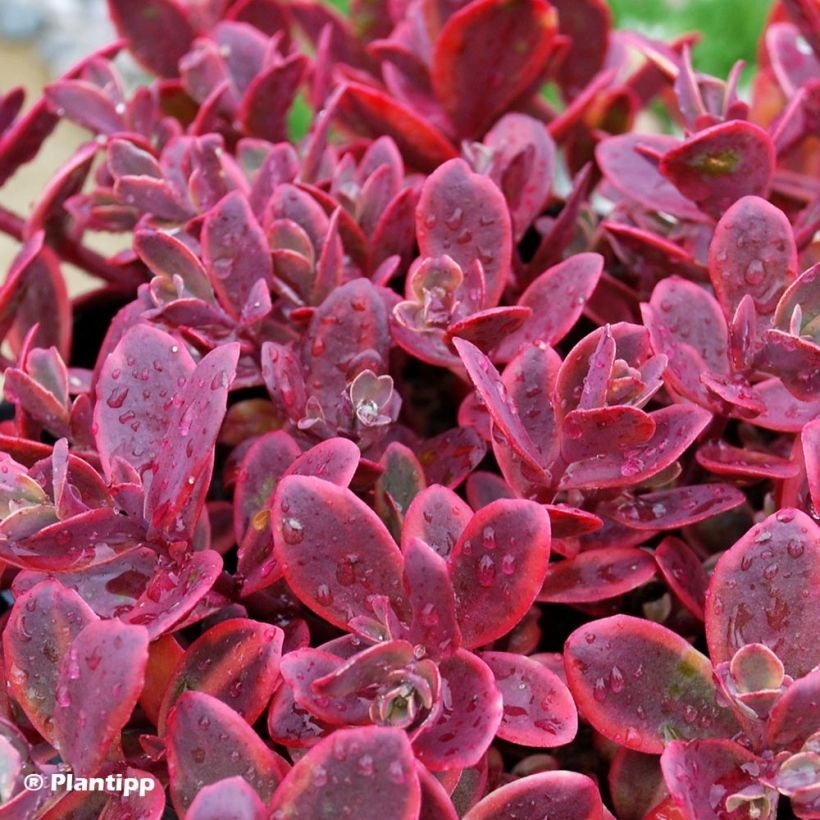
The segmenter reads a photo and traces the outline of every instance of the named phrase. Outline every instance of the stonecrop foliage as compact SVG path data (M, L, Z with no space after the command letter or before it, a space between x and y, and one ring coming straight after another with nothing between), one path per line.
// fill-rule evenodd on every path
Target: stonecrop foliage
M354 0L349 18L308 0L108 0L121 40L81 62L24 112L20 89L0 98L0 181L31 161L62 118L90 134L29 209L0 209L0 228L21 244L0 291L5 420L0 423L0 559L4 602L0 702L0 816L18 818L356 818L360 820L733 818L820 817L820 10L816 0L784 0L772 9L753 78L739 64L725 80L694 71L688 36L668 44L614 28L604 0ZM24 776L68 769L80 778L116 773L157 779L147 797L25 790ZM70 263L99 278L99 290L70 302L63 274ZM148 74L141 86L127 91L116 58L127 49ZM88 243L96 231L119 234L124 251L107 259ZM306 137L288 141L294 105L314 111Z

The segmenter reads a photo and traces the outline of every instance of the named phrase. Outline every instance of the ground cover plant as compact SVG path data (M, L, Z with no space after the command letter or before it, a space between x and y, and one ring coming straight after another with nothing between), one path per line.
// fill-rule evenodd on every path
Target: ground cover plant
M0 816L18 818L509 818L820 818L820 196L820 7L812 0L776 3L762 34L756 75L708 76L692 68L693 35L668 43L614 28L603 0L358 0L347 17L306 0L109 0L120 40L76 66L23 112L23 93L10 89L0 101L0 182L31 160L62 118L90 132L29 210L0 210L0 228L21 246L0 290L5 416L0 425L0 556L4 602L0 702ZM147 795L51 789L52 773L153 778ZM63 274L73 264L100 279L99 289L70 303ZM126 88L117 66L127 50L148 74L144 84ZM288 121L297 102L314 112L307 136L291 143ZM124 251L107 258L92 247L96 232L119 234ZM31 774L45 776L45 788L25 788Z

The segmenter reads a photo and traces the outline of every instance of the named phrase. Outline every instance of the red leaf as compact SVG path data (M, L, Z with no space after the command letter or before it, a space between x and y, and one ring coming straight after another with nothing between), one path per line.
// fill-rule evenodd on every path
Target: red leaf
M603 820L606 815L597 787L592 779L582 774L566 771L549 771L528 776L512 782L494 790L464 815L464 820L507 820L519 817L543 817L552 820Z
M184 692L168 716L167 739L167 755L171 796L174 808L180 816L184 816L198 793L203 787L234 776L241 776L255 791L265 805L269 805L277 788L289 767L286 761L268 748L259 736L236 712L216 698L201 692Z
M814 670L789 686L772 708L767 726L767 741L770 748L798 751L817 730L820 720L820 670Z
M289 110L295 98L309 59L303 55L297 54L285 59L281 64L272 66L253 79L243 99L239 114L239 118L247 134L274 142L284 141L287 137L287 118Z
M722 441L706 443L697 450L696 457L698 464L713 473L738 478L755 480L766 479L787 479L795 476L799 470L797 463L767 452L731 446Z
M282 652L283 633L280 628L244 618L232 618L214 625L189 646L169 683L160 711L157 727L160 734L164 733L166 717L182 693L189 690L202 691L217 698L227 704L250 724L254 723L265 710L279 680L279 663Z
M274 497L271 515L276 556L287 580L302 602L333 624L345 629L353 616L372 614L367 602L375 595L386 595L400 615L406 610L401 584L401 552L375 513L347 489L314 477L289 476L281 481ZM357 532L355 543L340 538L339 533Z
M678 538L669 535L658 546L655 551L655 560L670 589L687 609L700 620L704 620L704 608L707 588L709 580L702 561L686 543Z
M745 813L745 807L739 808L727 804L727 798L748 788L763 785L753 773L762 764L752 752L729 740L719 739L709 739L685 743L678 741L671 743L660 759L665 781L677 807L688 817L725 817ZM760 797L775 808L778 794L772 789L764 790Z
M542 72L551 53L557 26L557 15L551 5L543 0L477 0L451 16L436 39L432 57L431 75L435 95L449 115L459 138L477 137L524 92L529 89Z
M238 774L206 786L199 791L190 806L185 816L187 820L224 820L227 816L237 820L259 820L266 816L265 807L256 791Z
M420 807L421 793L410 744L403 731L383 726L338 730L329 738L320 742L298 761L279 786L269 810L273 814L302 819L348 815L352 817L389 817L396 820L416 820Z
M679 635L655 623L625 615L618 615L589 623L571 634L565 646L565 664L569 686L582 713L598 731L611 740L632 750L659 754L671 738L691 739L719 735L732 736L738 729L731 711L718 705L711 663Z
M212 549L201 552L193 552L187 559L181 569L172 565L167 565L158 570L131 610L121 618L126 622L147 626L152 641L157 638L187 616L212 587L222 568L222 557Z
M674 462L689 446L707 425L712 417L706 410L690 405L672 405L654 412L650 415L656 425L655 435L646 442L622 453L609 453L604 458L594 457L570 465L561 481L561 489L588 487L611 487L628 486L640 483L657 474Z
M402 550L406 550L412 539L417 538L424 542L445 559L449 556L463 531L472 517L472 511L458 495L444 487L434 485L423 490L415 497L408 510L404 520L401 542Z
M234 317L238 318L256 282L261 279L269 286L272 282L273 271L270 250L264 233L257 221L244 194L235 190L225 197L205 215L202 228L202 255L211 282L222 304Z
M569 463L595 457L600 454L614 450L623 452L645 443L651 439L656 432L655 421L651 415L637 408L626 405L589 409L575 409L565 416L562 427L562 456Z
M706 635L713 663L727 662L742 645L761 642L774 651L792 677L799 678L820 662L820 646L815 639L815 625L820 622L820 597L803 594L820 583L820 528L805 513L792 509L783 509L755 526L720 558L713 573L706 599Z
M537 599L542 602L575 604L601 601L623 594L639 587L651 580L655 574L655 565L650 554L642 550L631 547L604 547L583 552L573 557L551 564Z
M506 652L483 652L480 657L491 669L502 695L503 703L503 717L497 733L498 737L520 745L541 748L549 748L566 744L574 739L578 726L577 712L572 697L563 681L545 666L522 655Z
M789 285L795 280L798 269L797 253L790 223L783 212L765 200L755 196L748 196L734 203L723 215L716 228L709 250L709 272L716 295L727 317L733 316L743 297L748 293L753 298L758 318L758 327L761 332L770 325L779 300Z
M766 131L754 124L740 120L732 120L702 130L663 155L660 165L660 172L673 182L680 192L715 219L720 219L731 205L746 195L767 196L775 163L774 147Z
M561 88L565 99L571 100L578 96L602 68L610 47L610 30L612 26L612 13L605 0L555 0L554 6L558 9L560 34L567 36L571 39L570 47L558 66L557 81Z
M432 171L441 164L457 156L457 152L449 141L423 118L382 91L372 87L356 83L347 83L339 101L339 113L354 129L370 134L391 136L408 164L425 172Z
M474 173L464 160L447 161L427 178L422 188L416 212L416 233L420 254L424 257L450 256L465 272L477 259L482 264L486 287L484 307L495 307L499 302L510 269L512 245L512 227L508 207L500 190L488 177ZM479 0L486 5L487 0ZM521 0L513 0L514 5Z
M446 705L432 723L425 723L413 739L413 749L418 759L432 771L444 771L472 766L476 764L489 746L498 729L502 715L502 700L490 670L476 655L461 649L452 656L441 661L439 666L442 682L442 702Z
M592 295L603 270L603 257L594 253L581 253L572 256L547 270L532 282L519 299L518 304L531 308L533 314L523 327L506 338L497 350L495 358L500 361L509 361L528 342L539 340L554 345L564 338L580 317L587 299Z
M194 372L195 364L186 347L174 337L150 325L140 324L128 329L111 353L104 359L96 385L96 401L94 413L95 437L104 473L110 477L114 457L122 457L140 473L159 456L160 441L167 433L170 421L175 414L174 397Z
M21 707L32 724L45 739L53 742L55 735L53 717L56 706L56 693L60 662L65 657L73 640L85 626L97 620L93 612L77 593L66 589L56 581L46 580L17 599L3 631L3 651L6 667L6 678L10 693ZM31 646L40 647L38 652L31 652Z
M186 14L176 0L149 0L136 4L128 0L108 0L110 15L120 35L126 38L135 57L147 68L163 77L174 77L178 76L177 63L188 51L196 34Z
M105 759L111 745L129 720L143 686L148 654L149 635L144 627L128 625L115 620L90 622L77 634L61 664L57 683L54 716L55 743L63 758L77 775L83 777L94 775Z
M424 468L428 484L440 484L450 489L454 489L464 481L485 456L487 448L486 444L477 431L470 427L455 427L429 439L420 446L418 453L419 460Z
M621 747L611 762L608 778L608 783L614 809L621 820L650 820L650 810L660 802L667 793L660 767L659 758L655 755L647 755Z
M503 499L494 502L475 513L460 537L449 558L449 569L455 594L459 622L465 646L469 648L483 645L504 635L521 620L535 599L547 571L550 548L550 527L548 515L540 505L528 501Z
M631 528L656 531L674 529L702 521L739 506L745 502L745 496L741 491L727 484L703 484L687 487L679 487L646 494L618 502L610 502L600 507L600 512Z
M198 510L184 510L194 493L197 482L212 469L214 447L225 412L229 387L234 378L240 350L238 343L229 343L213 350L200 361L183 389L175 394L174 408L155 463L153 479L147 491L145 509L151 523L150 533L174 540L182 540L199 517ZM181 510L188 513L188 520L182 520Z
M91 82L83 80L70 80L64 79L48 85L43 91L50 105L68 119L96 133L108 135L125 130L123 118L118 112L114 102L97 86Z

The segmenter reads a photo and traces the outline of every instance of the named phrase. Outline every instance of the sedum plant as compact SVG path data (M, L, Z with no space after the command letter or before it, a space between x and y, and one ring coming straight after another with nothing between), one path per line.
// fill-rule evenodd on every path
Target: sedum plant
M0 436L0 562L3 605L0 705L0 815L11 817L270 818L663 819L820 817L820 656L813 636L820 619L820 211L817 186L820 14L814 0L784 0L771 8L753 78L738 64L724 80L693 69L690 35L668 43L614 28L604 0L354 1L348 17L310 0L108 0L120 39L76 65L24 111L21 89L0 97L0 184L32 160L63 118L89 133L32 205L0 208L0 229L20 245L0 289L0 352L4 397ZM153 786L141 794L60 789L65 777L142 777ZM69 300L65 276L72 265L100 280L95 291ZM98 232L118 235L123 251L108 257L94 249ZM134 88L120 75L126 51L146 78ZM296 109L312 111L307 134L291 138Z

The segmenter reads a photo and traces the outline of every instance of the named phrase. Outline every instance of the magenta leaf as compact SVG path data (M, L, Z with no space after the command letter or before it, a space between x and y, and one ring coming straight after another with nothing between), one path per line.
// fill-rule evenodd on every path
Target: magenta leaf
M424 468L428 484L440 484L452 490L462 483L485 456L487 449L486 444L477 431L470 427L455 427L429 439L421 445L418 451L419 460Z
M450 17L435 42L431 73L435 95L450 116L459 137L479 136L493 120L539 77L551 52L557 27L557 14L546 0L515 0L511 4L496 0L479 0L458 11Z
M194 38L195 34L188 17L176 0L152 0L136 5L127 0L109 0L109 8L113 22L120 34L126 38L133 53L145 67L165 77L174 77L178 75L177 63L187 52Z
M265 807L256 791L238 774L205 786L199 791L190 806L185 816L187 820L221 820L228 816L240 820L259 820L266 815Z
M663 154L680 146L680 141L670 136L643 134L624 134L608 137L597 144L595 153L596 159L608 183L629 200L635 200L650 210L663 212L681 218L699 222L706 221L703 213L670 182L661 174L655 162L639 149L649 148L654 153Z
M616 546L590 550L559 562L553 562L550 566L538 597L539 601L554 603L586 603L604 600L623 594L639 587L651 580L655 574L655 565L650 553L636 548Z
M128 330L111 353L104 360L96 385L97 400L95 406L96 441L105 475L110 475L113 457L123 458L140 472L154 462L159 454L159 442L165 436L171 419L175 414L174 399L180 388L180 383L185 384L195 370L195 364L184 344L168 334L151 326L139 324Z
M731 740L709 739L685 743L678 741L671 743L660 759L667 787L671 793L677 807L687 816L698 817L728 817L738 812L737 804L729 799L760 782L752 775L760 764L754 754ZM761 789L760 798L776 805L777 794L772 790ZM741 805L749 805L744 800Z
M146 495L146 512L150 517L152 532L172 540L179 537L199 516L189 513L188 520L181 520L180 512L193 496L198 481L209 474L213 457L213 448L225 413L228 391L233 380L240 351L236 342L215 349L201 360L183 388L174 396L177 400L154 467L155 474Z
M758 126L740 119L719 124L698 132L679 146L665 153L660 164L660 172L673 182L680 192L715 219L720 219L726 210L740 198L748 195L767 196L775 163L774 147L767 133Z
M275 554L290 585L304 603L327 620L344 629L355 615L372 615L368 602L375 595L386 595L400 614L406 610L401 584L401 553L383 524L373 511L347 489L314 477L289 476L281 481L274 497L271 518L274 536ZM355 543L339 538L349 527L358 534Z
M464 820L505 820L517 817L548 817L552 820L604 820L605 812L600 795L594 781L585 775L568 771L549 771L526 776L494 790L464 815Z
M421 800L421 791L410 744L402 730L383 727L365 727L339 730L330 738L321 741L300 759L284 779L277 790L270 808L273 817L326 818L341 816L345 813L355 817L378 816L410 820L418 817Z
M771 748L781 748L797 751L816 732L820 715L818 696L820 689L820 670L814 670L790 685L772 708L767 726L767 740Z
M413 538L403 544L404 562L403 578L405 589L412 614L407 639L416 645L420 645L426 649L429 656L435 659L452 654L459 646L461 637L457 620L455 599L447 569L447 564L444 558L423 541L417 538Z
M795 278L798 271L797 253L790 224L785 214L772 204L756 196L748 196L734 203L723 215L715 229L715 233L709 248L709 272L716 295L727 317L733 316L743 297L748 293L752 297L758 317L758 326L761 331L767 327L782 295Z
M189 646L169 683L161 708L157 728L162 735L168 713L183 692L191 690L202 691L226 703L250 724L254 723L266 708L279 680L279 663L282 652L283 633L280 628L244 618L233 618L215 624Z
M258 280L263 280L267 286L271 284L273 275L271 255L265 235L255 217L245 196L238 191L229 194L204 216L202 231L203 259L212 285L225 309L238 318Z
M465 646L474 647L483 645L504 635L521 620L535 599L547 571L551 542L549 518L544 509L535 502L501 499L477 511L462 533L448 560L450 575L455 593L458 618Z
M633 497L619 502L608 502L599 511L624 525L637 529L658 530L675 529L705 520L728 510L736 508L746 501L742 492L727 484L702 484L688 487L678 487Z
M475 387L487 406L494 424L506 439L509 445L528 467L537 475L546 475L533 442L524 426L500 376L491 363L481 351L469 342L455 338L454 344Z
M546 748L564 745L574 739L578 726L577 713L574 702L563 681L553 672L539 662L518 654L506 652L483 652L480 657L491 669L502 695L503 705L503 717L497 733L498 737L524 746Z
M689 405L673 405L651 413L651 417L656 425L655 434L646 442L622 452L611 453L602 457L596 456L571 464L561 480L561 487L565 489L594 486L601 487L619 487L633 485L656 475L673 463L689 446L703 430L711 419L711 415L703 409Z
M551 345L557 344L572 328L580 317L587 300L595 289L603 270L603 258L598 254L581 252L550 268L533 281L520 297L517 304L532 309L532 317L525 322L522 328L505 338L495 356L501 361L508 361L528 342L540 340Z
M658 568L672 591L685 607L700 620L704 620L704 608L707 588L709 579L702 561L684 541L673 536L668 536L658 546L655 551L655 558Z
M401 546L404 551L414 538L421 540L445 559L449 556L462 533L472 517L472 511L462 499L451 490L438 485L433 485L420 492L414 499L407 511L402 530Z
M348 439L337 437L320 443L298 456L285 471L284 475L299 475L316 477L342 487L349 486L358 467L361 455L357 446Z
M269 805L276 789L290 767L285 760L269 749L257 734L236 712L216 698L201 692L184 692L168 716L167 735L167 756L173 806L180 816L184 816L200 790L205 786L236 776L241 776L254 790L265 805Z
M129 719L142 689L148 656L149 635L144 627L125 624L115 620L89 622L75 637L61 663L57 682L54 715L55 742L63 758L78 776L94 775L108 754L109 748Z
M213 550L192 553L181 568L168 563L158 570L131 610L120 617L126 622L146 626L152 639L157 638L188 615L211 589L222 568L222 557Z
M688 740L722 734L731 736L738 730L729 708L719 706L710 661L679 635L655 623L624 615L618 615L589 623L573 632L565 645L565 662L568 684L581 712L599 732L616 743L637 751L657 754L663 751L667 742L674 739Z
M477 260L482 264L486 286L484 307L496 307L505 286L511 259L512 230L508 208L502 193L492 181L486 177L472 172L464 160L454 160L444 164L429 176L422 189L416 213L416 230L420 253L425 257L437 257L447 253L464 271Z
M722 441L706 443L696 453L697 462L712 473L744 479L758 480L767 478L772 479L785 479L793 477L798 471L798 465L792 461L767 452L731 446Z
M425 171L432 170L458 155L449 140L411 109L397 102L393 98L381 91L368 85L348 82L339 100L339 110L344 119L359 131L388 135L394 140L408 164Z
M655 421L651 415L635 407L624 405L584 409L575 409L565 416L562 427L562 455L568 463L591 458L610 449L622 452L645 443L651 439L656 431Z
M43 737L51 741L55 738L54 714L56 707L56 694L60 663L66 656L73 641L85 626L97 620L94 613L77 593L64 587L56 581L46 580L17 598L3 633L3 650L6 666L6 678L10 693L21 707L32 724ZM40 646L40 651L32 653L30 645Z
M783 663L787 673L797 678L809 672L820 660L820 649L814 639L813 626L820 617L820 600L815 596L804 596L803 590L813 588L820 578L820 528L805 513L792 509L784 509L757 524L721 557L714 570L706 600L706 634L713 663L729 661L737 650L747 643L761 643L773 650Z
M444 771L472 766L476 764L489 746L498 729L502 716L502 698L489 667L474 654L461 649L439 663L442 686L442 702L446 705L431 722L425 722L413 739L413 749L418 759L432 771Z

